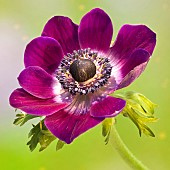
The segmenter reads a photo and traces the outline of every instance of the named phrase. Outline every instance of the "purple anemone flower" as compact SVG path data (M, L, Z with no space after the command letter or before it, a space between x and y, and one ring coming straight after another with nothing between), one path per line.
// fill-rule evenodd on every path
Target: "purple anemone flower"
M70 18L62 16L55 16L46 23L41 36L34 39L28 44L25 50L24 59L25 68L19 75L18 80L21 87L13 91L10 97L10 103L13 107L21 110L29 114L41 116L45 116L45 125L57 138L69 144L77 137L86 131L100 123L106 118L115 116L121 112L126 103L124 100L109 96L114 91L125 87L132 83L144 70L153 52L156 42L156 34L145 25L125 25L121 28L113 45L110 45L112 40L113 28L111 20L107 14L99 8L95 8L86 14L81 20L80 25L76 25Z

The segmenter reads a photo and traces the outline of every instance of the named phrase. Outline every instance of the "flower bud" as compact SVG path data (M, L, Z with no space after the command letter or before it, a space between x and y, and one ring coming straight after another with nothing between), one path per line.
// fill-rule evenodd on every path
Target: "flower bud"
M146 135L152 136L152 137L156 136L154 134L149 127L146 126L146 123L155 122L158 120L158 119L154 117L154 109L157 105L153 103L147 98L143 95L139 93L132 91L128 91L128 92L121 94L116 94L116 97L122 98L122 99L126 100L126 105L123 110L122 113L125 117L129 117L132 120L139 130L139 134L143 133Z

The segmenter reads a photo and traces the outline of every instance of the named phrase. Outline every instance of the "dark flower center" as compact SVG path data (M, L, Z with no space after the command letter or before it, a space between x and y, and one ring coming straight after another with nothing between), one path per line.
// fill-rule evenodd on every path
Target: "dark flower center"
M107 84L108 80L110 77L112 69L109 59L104 56L103 55L88 48L89 49L82 49L77 51L73 51L73 53L72 54L68 53L62 60L60 65L56 71L56 76L59 81L64 89L68 90L72 95L78 94L85 95L89 93L94 93L98 89L106 84Z
M75 60L70 66L70 72L73 78L78 82L84 82L92 78L93 78L96 73L96 67L94 63L89 59L77 59L79 60Z

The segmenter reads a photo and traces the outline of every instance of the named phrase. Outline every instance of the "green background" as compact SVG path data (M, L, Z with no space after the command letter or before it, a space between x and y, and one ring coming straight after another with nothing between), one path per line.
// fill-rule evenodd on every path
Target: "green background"
M122 138L133 153L149 167L153 170L166 170L170 169L170 115L170 61L170 0L90 0L92 1L84 0L28 0L0 0L0 169L5 170L73 170L126 170L130 169L123 161L116 151L109 144L104 146L104 139L101 134L101 127L100 125L87 132L77 139L71 144L66 146L61 150L57 152L55 150L56 141L46 150L39 154L38 149L31 153L26 145L28 132L31 127L31 122L21 128L13 125L12 123L14 119L15 115L14 109L9 106L8 102L8 98L12 90L19 86L17 82L17 77L20 71L24 68L23 63L23 54L26 44L32 39L40 35L43 28L48 19L55 15L62 15L69 16L74 22L78 24L82 16L92 8L99 7L103 9L108 13L112 20L114 25L114 40L118 31L123 24L144 24L148 26L157 33L157 44L153 56L144 73L130 86L122 90L134 90L142 93L158 105L155 116L159 118L159 122L149 125L157 136L154 138L143 136L139 137L137 129L131 121L119 115L117 118L117 128Z

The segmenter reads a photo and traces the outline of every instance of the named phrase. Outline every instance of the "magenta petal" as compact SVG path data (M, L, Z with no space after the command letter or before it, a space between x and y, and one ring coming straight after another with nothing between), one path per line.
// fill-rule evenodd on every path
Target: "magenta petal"
M121 62L122 65L121 72L124 78L124 76L128 73L134 68L142 63L147 62L149 60L150 56L150 55L147 51L140 49L141 50L136 50L130 57L125 63L125 60L122 64Z
M39 66L41 67L49 73L51 74L52 73L57 69L64 55L62 49L60 45L55 39L47 37L40 37L33 39L27 46L25 51L24 58L25 67L32 66Z
M57 40L60 44L61 45L64 52L64 54L71 53L74 51L72 50L76 50L80 49L79 43L78 40L78 25L74 24L71 19L67 18L69 17L60 16L56 16L52 18L51 18L46 24L42 33L42 36L46 36L51 37Z
M15 90L14 90L10 97L9 101L11 106L15 108L20 109L25 112L29 114L41 116L48 115L52 114L67 106L69 104L65 103L56 103L58 102L54 99L40 99L33 96L26 92L25 90L21 89L17 89Z
M63 141L64 141L68 144L70 143L77 137L91 128L95 126L105 119L103 118L94 118L89 115L89 113L84 114L80 115L69 114L65 111L63 110L61 110L56 113L45 118L45 124L50 131L58 138Z
M132 70L137 66L143 63L148 62L150 58L150 54L146 51L142 49L139 49L135 51L134 52L129 58L124 58L124 60L119 59L121 60L116 64L114 65L112 71L112 75L115 77L117 84L121 84L120 83L128 73ZM141 71L140 73L142 73Z
M135 79L139 77L139 76L144 70L147 64L147 62L143 63L137 66L126 75L120 83L117 88L118 89L124 88L125 87L131 84Z
M45 99L54 97L56 95L55 92L56 87L60 85L60 83L44 70L41 68L37 66L32 66L28 67L21 72L18 78L19 82L19 83L23 89L34 96L38 97L39 98ZM59 88L58 89L59 91Z
M112 96L107 96L104 100L97 102L92 106L90 111L90 115L94 117L105 117L103 118L109 117L113 117L117 115L117 114L121 112L124 107L126 103L124 100L118 98L110 97Z
M93 50L95 50L105 52L108 50L111 42L113 31L112 23L111 20L107 14L102 10L98 8L92 10L83 17L80 23L79 30L79 41L81 48L90 48Z
M151 55L153 52L154 48L156 44L156 34L146 26L144 25L123 25L118 34L117 38L112 48L111 49L111 54L112 59L117 61L118 60L122 59L127 58L136 50L140 48L146 50Z

